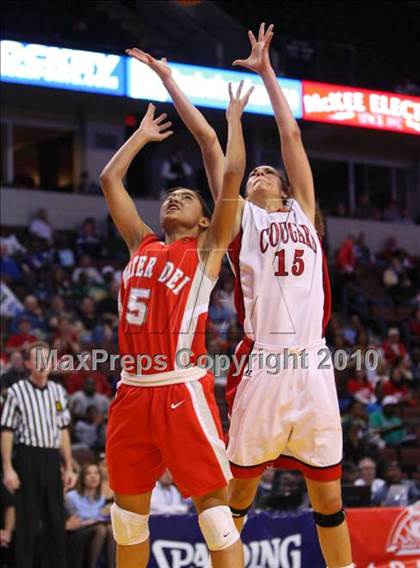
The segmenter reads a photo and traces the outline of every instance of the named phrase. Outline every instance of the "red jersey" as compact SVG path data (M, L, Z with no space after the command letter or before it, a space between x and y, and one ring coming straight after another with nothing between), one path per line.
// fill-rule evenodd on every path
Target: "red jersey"
M388 341L384 341L382 345L382 349L386 360L390 365L392 365L397 362L398 359L404 359L407 354L407 350L404 344L400 342L395 343Z
M34 335L19 333L21 334L16 334L11 336L7 342L6 344L6 348L9 349L18 349L21 347L26 343L33 343L37 341L38 339Z
M119 298L119 346L123 368L132 374L155 374L182 369L189 363L195 364L198 356L206 353L205 344L205 331L209 301L212 290L216 281L206 275L199 258L196 238L187 237L179 239L167 245L154 234L149 234L142 241L123 272Z
M79 370L64 375L65 388L68 394L72 394L79 390L83 390L83 386L87 377L93 377L96 384L96 392L110 396L112 395L112 391L111 386L108 381L105 374L95 370Z

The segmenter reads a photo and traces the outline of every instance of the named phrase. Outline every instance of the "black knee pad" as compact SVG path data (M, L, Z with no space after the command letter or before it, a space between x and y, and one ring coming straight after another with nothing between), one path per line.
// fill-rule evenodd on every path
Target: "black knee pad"
M336 527L342 524L345 520L345 513L343 509L335 513L331 514L325 514L319 513L315 511L313 513L316 524L321 527L328 528Z
M230 508L232 515L233 518L238 518L245 517L251 507L251 505L246 508L242 509L236 509L232 507L230 507Z

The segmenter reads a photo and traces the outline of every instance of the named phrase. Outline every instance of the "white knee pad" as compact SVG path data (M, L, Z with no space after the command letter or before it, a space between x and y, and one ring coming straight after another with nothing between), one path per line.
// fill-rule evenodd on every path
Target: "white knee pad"
M209 550L214 551L222 550L234 544L240 537L239 533L234 523L229 506L217 506L204 510L198 517L199 525Z
M145 541L149 538L149 530L148 521L149 515L141 515L121 508L115 503L113 503L110 509L111 515L111 520L114 538L117 544L127 546L139 544Z

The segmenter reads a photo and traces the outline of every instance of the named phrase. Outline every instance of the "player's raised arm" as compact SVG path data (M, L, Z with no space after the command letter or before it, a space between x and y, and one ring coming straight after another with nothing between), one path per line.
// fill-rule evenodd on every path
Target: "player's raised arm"
M261 23L257 40L251 30L248 33L251 44L251 54L246 60L238 59L232 63L236 66L242 66L258 73L261 77L269 95L280 135L283 162L293 191L293 195L298 201L308 218L313 222L315 218L315 200L313 178L312 173L306 152L302 142L300 130L290 108L286 98L278 82L269 57L269 47L273 34L273 24L265 31L265 23Z
M233 96L231 84L229 84L229 91L230 101L226 114L228 125L228 137L224 167L222 190L216 201L212 219L209 227L201 237L199 245L201 258L206 267L206 272L210 277L215 277L219 274L222 260L232 237L232 221L235 217L238 208L240 187L244 175L246 163L246 156L241 119L242 114L252 92L252 88L241 98L243 82L242 80L236 92Z
M131 254L135 251L143 238L152 231L143 221L137 212L134 202L123 185L123 179L132 161L139 151L148 143L154 141L163 141L173 133L167 129L171 126L171 122L164 122L167 114L162 114L154 119L155 106L150 103L148 109L139 127L136 131L115 154L103 169L100 176L101 186L108 204L111 215L118 229L126 242Z
M147 65L158 75L169 94L181 119L192 134L200 147L207 176L214 201L216 200L222 188L223 178L224 155L215 131L210 125L202 114L191 102L182 91L174 79L170 68L165 58L158 60L154 58L149 54L137 48L125 50L127 54Z

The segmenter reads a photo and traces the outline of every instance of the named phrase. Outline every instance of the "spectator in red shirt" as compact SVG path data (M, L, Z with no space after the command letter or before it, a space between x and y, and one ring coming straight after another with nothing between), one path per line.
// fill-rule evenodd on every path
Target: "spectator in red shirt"
M411 379L412 377L411 371L407 368L404 362L399 359L397 359L392 369L390 380L383 384L382 389L382 393L383 397L389 396L393 396L398 399L398 403L403 403L408 401L409 397L409 391L406 381Z
M347 274L352 274L354 271L356 258L355 254L354 245L354 239L353 235L349 235L347 239L344 240L339 249L337 254L336 261L337 267L340 273Z
M407 359L407 350L403 343L400 340L400 333L398 328L390 328L388 332L388 339L382 343L382 349L387 363L391 365L395 365L398 358L402 360Z
M90 370L83 369L69 373L64 375L65 388L69 394L73 394L75 392L83 389L85 382L88 377L92 377L94 379L96 386L96 392L111 397L112 391L110 383L109 383L105 374L95 369L92 369L92 358L90 354L86 355L82 353L84 367L86 367Z
M366 370L355 370L352 376L347 383L347 392L353 395L355 399L365 404L369 404L376 401L376 397L374 393L374 389L371 383L367 379Z
M18 323L18 332L10 337L6 344L6 352L9 353L13 351L18 349L23 351L27 349L31 343L32 344L39 339L31 333L31 324L29 318L22 317Z

